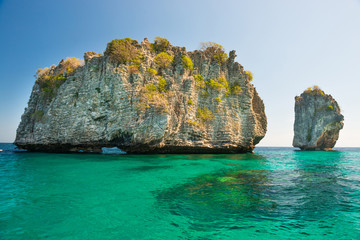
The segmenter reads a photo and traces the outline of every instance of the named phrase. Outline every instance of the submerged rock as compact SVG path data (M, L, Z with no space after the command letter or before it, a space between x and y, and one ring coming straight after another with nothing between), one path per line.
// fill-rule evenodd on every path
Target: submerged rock
M343 127L344 116L340 112L340 108L337 102L328 94L324 94L324 92L316 86L309 88L303 92L300 96L295 97L295 114L294 133L293 146L298 147L302 150L330 150L334 147L339 136L339 132Z
M115 40L109 43L104 55L92 52L85 53L85 63L82 67L75 60L63 61L57 66L53 66L49 69L39 69L29 102L17 131L15 143L18 147L32 151L65 152L80 151L90 151L101 152L101 147L117 147L129 153L229 153L250 152L265 135L267 123L263 103L251 82L252 75L235 61L235 51L231 51L228 58L220 45L210 45L203 51L188 52L182 47L171 46L166 39L158 38L153 45L146 39L140 44L131 39Z

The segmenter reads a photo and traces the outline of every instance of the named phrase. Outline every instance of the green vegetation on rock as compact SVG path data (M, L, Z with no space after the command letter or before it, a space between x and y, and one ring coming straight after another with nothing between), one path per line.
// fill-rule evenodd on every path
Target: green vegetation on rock
M307 135L307 141L310 142L311 140L312 127L311 126L308 130Z
M205 106L205 107L201 109L202 108L198 107L196 115L197 118L203 123L210 121L214 118L214 114Z
M118 62L122 64L140 64L142 60L142 56L140 50L140 46L137 41L130 38L127 38L123 39L115 39L108 43L105 53L105 55L109 56L111 60Z
M203 50L203 51L220 65L224 64L228 58L227 52L226 54L223 46L219 44L212 42L208 41L210 42L205 42L201 43L201 50Z
M221 103L221 98L218 98L218 97L214 99L217 103Z
M225 88L229 85L228 84L225 78L223 77L219 77L219 78L215 80L211 79L206 83L209 85L211 89L215 89L219 91L223 88Z
M141 72L139 70L139 65L130 65L129 67L128 65L128 70L130 74L133 74Z
M187 123L193 126L201 128L200 127L202 126L197 122L192 120L188 120Z
M234 95L239 95L243 94L243 91L240 85L240 83L236 83L232 86L231 91L231 93Z
M158 83L156 85L152 83L145 84L141 91L142 91L140 103L138 104L138 108L143 111L144 110L153 106L157 109L164 111L162 112L167 112L168 104L168 102L166 96L166 91L167 93L166 87L167 83L165 79L159 75L158 79Z
M155 77L158 73L155 69L149 68L147 71L147 72L151 77Z
M210 95L208 91L207 93L207 90L203 90L200 94L201 97L208 97Z
M166 92L166 87L167 83L165 79L163 77L159 76L158 81L158 90L161 94L161 92Z
M152 45L153 50L156 52L164 52L168 50L170 46L170 42L165 38L159 37L155 37L154 43Z
M195 87L198 89L203 89L207 86L205 86L205 82L203 76L200 74L197 74L193 75L193 76L195 80Z
M245 72L246 76L247 74L247 79L251 82L253 79L253 73L251 71L247 70Z
M31 115L34 120L39 121L41 120L44 115L44 112L42 110L38 110L36 111Z
M313 95L324 95L324 93L320 88L319 86L315 85L313 87L309 87L303 92Z
M182 56L182 61L184 65L185 70L186 69L193 70L193 63L191 59L185 55Z
M206 81L206 84L210 87L208 88L213 89L219 91L224 87L224 86L217 81L216 81L212 79L208 79L210 80Z
M46 99L51 100L55 95L58 88L66 81L67 77L72 76L75 72L76 69L82 65L82 61L74 57L69 57L65 60L61 60L58 66L52 65L50 68L38 69L35 76L37 80L36 79L36 83L38 84L43 95Z
M220 76L220 77L214 80L215 79L211 79L207 81L206 80L206 84L211 88L209 89L214 89L218 91L222 90L220 89L225 89L225 96L229 96L230 94L229 84L228 83L225 77L226 76Z
M158 88L157 87L155 84L151 83L147 84L144 86L144 87L146 91L151 92L156 92Z
M168 54L164 52L159 53L154 59L155 63L160 67L158 68L165 69L167 67L173 62L174 58Z

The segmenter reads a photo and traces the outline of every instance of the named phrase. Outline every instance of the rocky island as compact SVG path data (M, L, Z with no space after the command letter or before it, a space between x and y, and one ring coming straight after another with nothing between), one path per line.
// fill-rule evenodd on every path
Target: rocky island
M223 46L210 42L204 43L202 49L189 52L183 47L172 46L165 38L157 37L152 44L146 39L139 44L135 39L115 39L108 44L104 55L92 52L85 53L84 61L74 58L63 60L56 66L38 70L31 96L18 128L15 143L20 148L32 151L57 152L101 152L102 147L117 147L129 153L232 153L251 152L256 144L263 138L266 132L267 122L263 103L252 83L252 74L235 61L235 50L226 55Z
M344 116L340 112L340 108L338 104L332 96L323 92L317 85L312 88L309 88L300 95L295 97L295 114L294 133L293 146L298 147L302 150L330 150L334 147L339 136L339 132L343 127Z

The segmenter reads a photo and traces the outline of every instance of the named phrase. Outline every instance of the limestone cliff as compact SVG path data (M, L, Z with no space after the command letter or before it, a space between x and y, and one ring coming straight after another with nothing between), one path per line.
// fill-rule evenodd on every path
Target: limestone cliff
M337 102L333 99L331 95L326 94L316 86L313 88L309 88L299 96L295 97L295 114L294 133L293 146L298 147L302 150L330 150L334 147L339 136L339 132L343 127L343 116L340 112L340 108Z
M176 47L159 38L154 44L145 39L141 44L131 39L115 40L109 43L104 55L92 52L85 53L85 65L63 60L59 65L45 70L39 69L28 105L21 119L15 142L18 147L32 151L61 152L69 152L82 150L100 152L102 147L117 147L129 153L231 153L250 152L266 133L267 122L263 103L251 82L252 76L250 72L245 71L239 63L235 62L235 51L231 51L228 58L220 45L211 44L202 51L187 52L184 47Z

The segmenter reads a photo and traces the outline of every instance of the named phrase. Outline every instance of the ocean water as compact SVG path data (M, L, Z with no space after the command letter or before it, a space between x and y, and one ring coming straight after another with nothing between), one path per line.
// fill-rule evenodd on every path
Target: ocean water
M14 146L10 144L0 144L0 194L0 239L181 239L360 239L360 149L350 148L340 148L332 152L303 152L288 148L256 148L254 154L213 155L133 155L115 154L114 150L105 154L56 154L13 152Z

